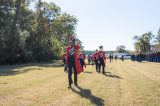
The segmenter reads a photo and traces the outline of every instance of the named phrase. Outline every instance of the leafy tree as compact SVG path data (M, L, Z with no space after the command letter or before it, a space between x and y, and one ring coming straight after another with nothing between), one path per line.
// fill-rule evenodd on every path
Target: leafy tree
M150 46L151 44L150 43L153 37L153 34L150 32L146 32L148 33L145 33L140 36L135 36L132 38L136 41L134 45L135 45L135 49L137 53L143 53L150 52L151 47Z
M19 62L39 61L37 62L46 61L50 61L50 60L59 58L60 56L64 51L69 41L69 37L71 36L75 36L77 40L83 49L82 43L78 38L75 33L77 22L77 18L74 16L67 13L61 11L61 8L54 3L50 3L42 2L42 0L5 0L4 2L0 4L0 64L13 64ZM34 11L30 7L30 3L34 1L35 7Z
M117 46L116 51L116 52L121 53L126 53L125 46L123 45L119 45L121 46Z
M160 27L157 33L159 34L154 38L156 38L156 42L158 45L160 49Z

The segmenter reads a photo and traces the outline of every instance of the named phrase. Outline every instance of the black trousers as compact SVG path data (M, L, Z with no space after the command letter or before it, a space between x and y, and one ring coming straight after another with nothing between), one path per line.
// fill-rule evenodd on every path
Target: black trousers
M98 64L98 59L95 59L96 70L98 73L99 62Z
M68 65L64 64L64 71L67 71L67 66Z
M64 71L67 71L66 59L63 59L64 67Z
M98 71L100 74L101 67L102 65L102 70L104 75L105 73L105 64L104 60L99 60L100 62L99 67L99 71Z
M72 70L73 68L74 76L74 84L77 85L77 75L76 66L75 62L69 62L68 65L68 77L69 85L70 87L72 83L73 85L72 76Z
M82 70L83 68L83 67L85 64L83 59L79 59L81 66Z

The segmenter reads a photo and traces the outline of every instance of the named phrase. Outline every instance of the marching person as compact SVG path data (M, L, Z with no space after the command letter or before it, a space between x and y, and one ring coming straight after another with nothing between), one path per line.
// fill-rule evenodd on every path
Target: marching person
M112 62L112 55L111 54L109 55L110 63Z
M94 59L94 55L92 55L90 56L92 67L94 64L95 60Z
M118 58L116 54L115 56L115 61L117 61L117 57Z
M74 82L75 86L78 86L77 81L77 74L79 74L83 71L82 70L78 57L78 51L80 48L80 46L75 43L76 40L75 39L72 35L70 38L70 44L67 46L66 51L66 63L68 66L68 78L69 84L68 88L71 88L71 84L73 84L72 77L72 69L75 69L73 70L74 74Z
M101 67L102 65L102 69L104 75L105 74L105 70L106 64L105 66L106 60L106 55L104 51L103 50L103 46L99 46L99 50L100 49L98 53L99 57L99 69L98 73L100 73Z
M94 54L95 65L96 67L96 72L98 72L99 63L98 62L99 58L98 54L98 50L97 48Z
M111 56L111 60L113 63L113 53Z
M83 71L85 69L83 67L85 66L86 69L86 66L85 61L86 57L84 53L83 54L83 50L79 55L79 60Z
M91 60L91 56L89 54L88 56L88 65L90 65Z
M62 56L62 61L64 64L64 71L67 71L66 58L66 54L65 52Z
M124 60L124 56L122 54L121 59L123 63Z
M157 54L158 58L158 62L160 62L160 50Z

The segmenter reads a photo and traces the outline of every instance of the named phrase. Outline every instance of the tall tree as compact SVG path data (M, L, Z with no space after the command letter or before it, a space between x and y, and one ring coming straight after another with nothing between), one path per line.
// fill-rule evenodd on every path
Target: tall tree
M3 44L3 49L1 53L2 57L1 59L2 61L11 62L15 61L15 60L17 57L18 48L19 40L18 33L17 29L18 25L17 23L20 12L21 4L21 0L13 1L15 0L11 0L7 1L7 0L0 6L0 9L3 11L0 11L2 16L0 17L1 19L0 24L1 22L0 27L0 33L1 39L3 43L2 46Z
M69 37L71 36L75 36L76 38L75 30L76 24L77 26L77 21L76 17L72 16L71 15L66 13L63 13L60 15L54 20L52 28L53 30L53 34L56 35L57 39L59 39L60 42L66 46L67 45L69 41Z
M157 42L160 48L160 27L158 31L157 33L158 33L156 37L156 44Z
M126 53L125 46L123 45L119 45L121 46L117 46L116 51L116 52L121 53Z
M140 36L135 36L132 38L136 41L134 45L135 45L135 49L137 53L143 53L150 52L151 46L151 44L150 43L153 37L153 34L150 32L146 32L148 33L145 33Z
M62 12L60 7L59 7L54 3L50 3L42 2L42 0L5 0L7 1L2 4L4 5L0 4L0 64L11 63L17 62L20 61L47 61L53 59L59 58L60 56L64 51L65 47L68 43L70 35L71 36L75 36L77 40L82 47L82 43L78 38L75 33L77 22L77 18L74 16L64 12ZM30 5L29 7L30 2L34 2L35 6L34 10L33 11Z

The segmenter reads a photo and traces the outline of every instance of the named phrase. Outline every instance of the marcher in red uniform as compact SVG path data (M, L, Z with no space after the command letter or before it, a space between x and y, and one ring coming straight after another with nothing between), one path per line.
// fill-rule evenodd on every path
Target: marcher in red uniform
M94 60L95 62L94 57L94 55L92 55L90 56L91 60L91 64L94 65Z
M74 37L70 37L70 43L67 47L66 52L66 63L68 66L68 75L69 87L67 88L71 88L71 84L73 83L72 78L72 67L74 70L74 83L76 87L77 85L77 74L79 74L83 71L82 70L78 57L78 51L80 48L80 46L76 44L75 43L75 38Z
M66 53L62 55L62 61L64 64L64 71L67 71L66 58Z
M98 49L97 48L94 54L94 58L96 67L96 72L98 72L99 62L98 64L99 57L98 53Z
M99 57L99 72L97 73L100 73L101 67L102 65L103 73L104 74L105 74L105 70L106 64L105 66L106 60L106 55L104 51L103 50L103 46L99 46L99 50L100 49L98 53Z
M92 56L88 55L88 65L90 65L91 61L91 57Z
M84 70L83 66L84 68L84 65L86 69L86 66L85 62L86 56L85 55L82 51L79 56L79 59L83 72Z

